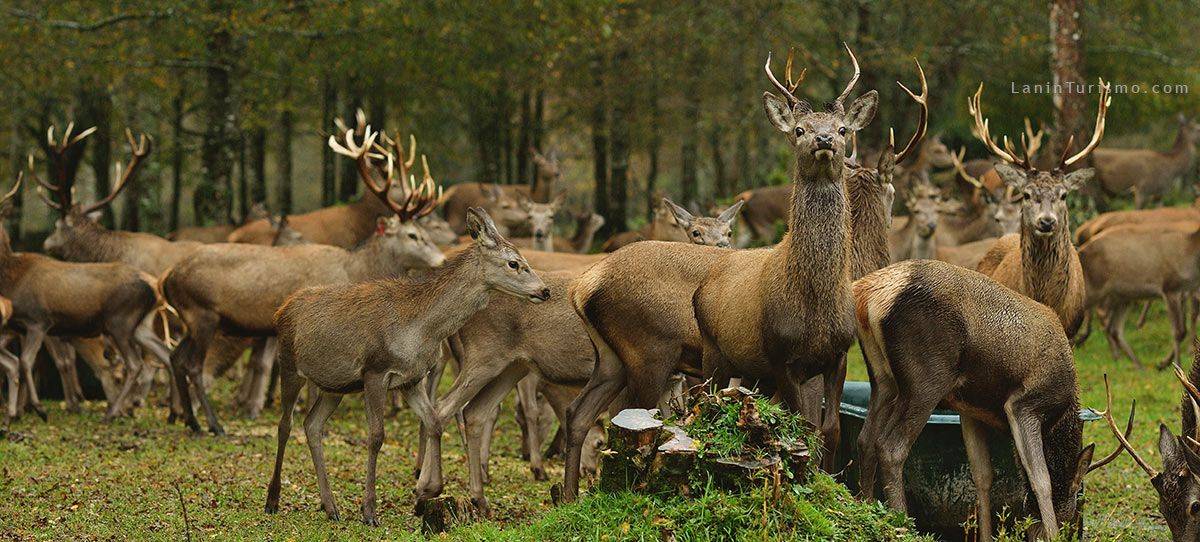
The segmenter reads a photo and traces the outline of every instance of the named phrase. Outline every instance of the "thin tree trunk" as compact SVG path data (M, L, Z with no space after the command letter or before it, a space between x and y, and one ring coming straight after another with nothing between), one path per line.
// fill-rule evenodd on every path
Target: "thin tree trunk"
M335 204L337 199L336 180L336 157L331 148L322 139L320 143L322 160L322 191L321 202L322 206L329 206ZM321 132L331 132L335 130L333 121L337 104L337 86L332 83L330 75L326 74L322 80L322 93Z
M688 99L684 107L684 127L682 135L681 152L681 172L680 177L682 205L689 206L697 201L699 192L698 169L698 130L696 117L699 113L699 109L694 100Z
M184 92L181 87L172 100L172 120L171 124L172 136L171 170L172 174L171 181L171 195L169 217L169 230L174 231L178 230L180 226L180 213L181 209L184 159L183 138Z
M1051 157L1060 156L1068 138L1075 134L1083 134L1087 112L1088 95L1080 86L1087 82L1084 76L1083 30L1080 19L1082 15L1082 0L1052 0L1050 7L1051 67L1054 88L1063 88L1066 92L1053 94L1055 128L1051 133L1050 149L1040 154Z
M210 224L229 214L231 198L230 187L233 160L233 137L236 111L233 106L233 93L230 69L234 55L232 37L228 28L222 23L229 18L231 8L227 0L211 0L210 12L218 22L206 35L206 49L208 60L212 65L205 69L206 81L202 105L205 128L201 143L201 178L193 196L194 217L197 224Z
M15 194L11 201L12 209L8 217L7 231L11 232L11 236L14 246L18 247L22 246L23 232L22 224L24 213L24 188ZM10 169L9 178L15 179L20 172L25 169L25 159L19 143L22 139L18 123L14 120L11 125L11 131L9 139Z
M86 83L80 92L81 117L83 124L77 128L81 130L94 125L98 129L89 137L90 155L90 164L94 172L94 197L98 199L105 196L111 188L111 158L112 154L111 127L112 108L111 97L107 92L94 83ZM101 223L110 228L115 224L111 207L107 207L101 219Z
M533 115L532 138L532 145L545 153L548 150L543 146L547 144L545 136L545 90L539 89L536 93Z
M267 132L265 128L260 126L252 129L249 138L249 169L251 176L248 199L250 204L267 203L267 194L265 173ZM246 218L245 212L242 219Z
M594 188L593 202L596 212L607 219L606 223L601 232L606 235L612 231L613 225L611 215L608 184L609 166L609 131L606 90L604 84L604 72L605 62L601 56L593 61L594 67L592 71L595 75L595 87L596 94L589 121L592 134Z
M532 171L530 150L532 143L532 114L531 93L527 90L523 90L520 97L519 128L516 152L517 170L517 182L531 185L532 193L537 193L538 186L534 186L535 178Z
M388 116L387 100L383 96L384 92L378 90L370 97L369 104L368 121L371 125L373 130L378 131L387 131L387 114Z
M720 122L714 121L712 126L709 131L709 144L711 149L713 165L715 191L718 198L726 198L732 195L732 188L729 177L727 173L725 159L722 146L721 135L723 128Z
M238 182L237 186L238 202L238 215L243 221L249 212L250 183L247 161L248 156L247 149L249 142L248 133L244 130L239 133L238 153ZM231 212L229 223L234 223Z
M357 194L359 182L353 160L341 160L340 185L338 199L343 202L353 200ZM354 127L356 111L362 108L363 100L357 76L353 76L347 79L346 90L346 97L342 117L349 126Z
M293 163L292 144L294 129L294 123L293 114L290 108L284 108L280 115L280 136L278 154L278 202L281 212L288 214L292 213L294 208L292 179L293 175Z

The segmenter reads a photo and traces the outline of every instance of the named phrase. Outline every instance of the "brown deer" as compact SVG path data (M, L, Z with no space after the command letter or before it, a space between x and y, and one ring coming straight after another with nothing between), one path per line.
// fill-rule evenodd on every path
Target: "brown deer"
M981 274L939 261L915 260L892 265L855 281L853 288L857 330L869 368L872 389L868 416L858 440L861 496L869 498L874 494L877 469L882 475L882 486L892 509L906 511L903 470L909 451L935 407L942 403L959 411L977 502L980 540L991 540L993 516L988 495L993 474L987 443L993 431L1010 432L1035 498L1043 532L1052 539L1061 528L1082 529L1076 498L1094 452L1094 445L1083 447L1076 372L1070 343L1055 312ZM982 314L1005 315L1001 318L980 318Z
M481 207L489 211L496 221L502 234L509 228L521 228L526 219L520 208L519 195L540 203L550 202L553 194L558 193L558 186L561 182L562 168L556 153L552 151L548 156L544 156L535 149L530 148L536 172L533 186L522 184L502 185L489 183L467 182L456 183L447 189L444 196L443 213L453 230L460 235L466 232L466 212L471 207Z
M518 193L516 198L520 207L524 212L527 218L527 224L532 238L529 243L531 249L547 252L554 252L554 237L553 230L555 216L564 202L566 194L560 193L552 198L549 202L543 203L536 202L522 193ZM524 248L518 244L518 248Z
M323 426L346 393L363 391L366 406L369 437L363 513L364 524L377 525L375 485L377 456L384 440L384 421L390 388L400 390L409 405L422 421L421 438L434 439L433 429L441 427L423 381L441 357L441 344L476 314L485 309L495 290L538 303L551 299L551 292L518 252L499 233L485 210L474 208L468 212L469 231L476 246L457 255L424 281L414 282L398 279L308 288L291 296L274 317L279 336L282 412L278 432L278 450L265 508L269 514L278 511L282 462L291 427L291 416L303 379L315 384L321 392L305 420L305 430L318 479L322 507L332 521L340 518L328 484L322 445ZM431 472L436 453L426 453L422 473Z
M1016 192L1022 195L1021 228L1019 234L1010 234L1000 239L978 265L978 270L1010 288L1052 308L1059 316L1068 335L1074 336L1084 316L1085 291L1084 280L1077 252L1071 241L1067 196L1093 177L1095 170L1088 168L1068 172L1068 168L1086 157L1098 144L1104 134L1106 114L1110 103L1109 86L1102 81L1095 128L1088 144L1076 154L1069 156L1071 144L1066 145L1062 156L1051 170L1043 171L1034 166L1031 151L1033 147L1023 136L1024 154L1020 156L1007 140L1003 149L991 139L987 120L983 119L980 102L983 86L969 99L969 109L974 119L977 136L1000 161L995 167L1002 180Z
M736 221L743 202L739 200L715 217L695 217L691 213L664 196L655 211L653 220L638 231L621 232L609 239L601 249L605 252L612 252L632 243L645 240L668 241L727 247L731 244L732 225Z
M1164 423L1159 425L1158 449L1163 462L1161 471L1155 469L1137 452L1128 440L1134 424L1136 400L1131 408L1125 435L1121 433L1112 415L1112 394L1107 373L1104 377L1106 394L1106 409L1101 413L1121 446L1118 450L1125 450L1150 480L1151 484L1158 496L1158 511L1169 527L1174 542L1193 542L1200 536L1200 442L1200 434L1196 430L1196 413L1200 408L1200 393L1196 386L1200 381L1200 364L1194 359L1191 371L1186 377L1179 366L1175 366L1176 375L1183 385L1184 391L1181 406L1182 425L1180 435L1176 436Z
M1178 117L1178 129L1174 143L1169 151L1163 152L1145 149L1096 148L1092 160L1100 187L1107 195L1123 195L1133 190L1136 209L1145 208L1161 201L1191 169L1196 152L1195 147L1200 137L1200 124L1180 113Z
M194 241L204 243L217 243L226 242L229 236L240 227L261 219L268 219L271 215L264 203L258 202L251 207L241 224L222 224L210 226L197 226L181 228L167 235L167 239L173 241Z
M569 292L576 310L583 318L599 357L587 385L569 409L568 455L563 495L573 499L578 489L579 445L590 423L619 392L628 391L633 406L653 406L664 391L665 382L678 370L694 376L703 376L700 357L703 348L692 299L713 264L733 251L687 244L649 241L628 246L589 268L573 284ZM851 176L844 181L849 190L865 189L867 193L846 195L852 205L873 206L872 210L848 209L846 218L867 231L853 237L848 256L832 253L847 260L848 272L887 263L887 228L893 191L891 184L893 163L910 155L924 130L924 113L918 131L899 156L884 152L881 158L886 170L874 173L864 169L837 170ZM873 93L857 102L856 112L873 102ZM799 156L806 152L797 147L797 162L814 160ZM818 118L833 119L840 115L822 112ZM844 146L844 135L838 134L833 140ZM803 139L813 145L813 138L806 134ZM795 88L789 73L787 86ZM836 229L837 219L829 221Z
M346 133L344 146L331 136L329 144L335 151L355 159L360 177L371 193L391 209L395 216L377 219L377 233L360 247L352 251L329 245L312 244L278 247L243 244L206 245L172 268L162 280L162 290L167 301L177 310L188 331L171 356L177 387L184 406L185 423L195 432L201 431L191 405L188 383L195 387L211 433L222 434L223 430L200 382L204 357L216 332L235 336L268 337L274 334L272 316L292 293L309 286L354 282L400 276L412 268L439 266L445 258L415 222L418 217L433 211L438 199L434 183L427 169L422 183L409 189L409 195L401 204L390 199L397 177L409 178L405 157L395 160L391 153L374 144L378 135L367 128L363 144L356 144L352 130ZM386 179L378 179L379 172L372 161L382 151L388 163ZM261 374L271 373L268 365ZM272 362L264 357L263 364Z
M1106 212L1098 215L1085 222L1076 229L1074 236L1074 242L1077 247L1082 247L1093 237L1110 228L1128 225L1177 222L1182 221L1200 221L1200 208L1192 207L1170 207Z
M965 147L951 157L960 179L974 187L974 192L965 195L966 204L962 213L945 217L944 227L938 231L940 246L953 246L966 244L1019 232L1021 216L1021 199L1011 187L1001 186L994 190L987 183L987 177L979 178L972 175L962 161L965 152ZM1032 137L1036 143L1030 147L1035 149L1040 146L1040 135L1030 135L1027 127L1027 137ZM989 165L989 170L999 184L998 174L994 174L994 165Z
M45 420L46 414L40 403L32 377L33 363L47 335L63 338L109 336L119 352L126 366L126 378L115 400L109 403L105 416L106 421L130 411L130 395L136 383L144 383L151 374L143 364L139 346L152 346L138 331L152 316L159 303L153 287L136 268L117 263L86 264L62 262L43 255L13 252L7 231L0 227L0 295L11 302L12 315L9 324L21 332L20 366L32 408ZM19 176L15 186L0 199L0 219L6 218L11 209L10 201L22 183Z
M1125 338L1125 318L1131 303L1146 299L1163 299L1175 338L1172 350L1157 367L1161 369L1178 362L1183 341L1187 338L1189 329L1183 304L1185 297L1200 288L1200 221L1177 222L1136 224L1108 228L1091 238L1078 252L1086 282L1087 302L1085 311L1104 305L1108 313L1104 329L1114 360L1124 354L1139 367L1143 365Z
M889 244L892 263L909 259L934 259L937 255L939 247L935 235L939 228L939 218L942 213L950 213L959 210L961 206L942 199L941 190L927 180L918 180L910 185L905 203L909 213L906 221L898 228L893 228L889 235Z

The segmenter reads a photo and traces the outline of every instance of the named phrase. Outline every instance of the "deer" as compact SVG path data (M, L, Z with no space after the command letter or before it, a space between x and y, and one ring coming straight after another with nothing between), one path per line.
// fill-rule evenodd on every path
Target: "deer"
M172 241L194 241L204 243L217 243L226 242L229 236L241 226L245 226L256 220L267 219L272 215L263 202L258 202L252 205L240 224L221 224L209 226L196 226L181 228L168 234L166 238Z
M710 246L729 246L732 227L744 202L738 200L715 217L697 217L665 196L655 210L653 220L638 231L622 232L609 239L601 249L605 252L612 252L632 243L645 240L653 240L692 243Z
M466 182L453 184L446 192L443 212L452 229L460 235L466 231L465 213L472 205L488 209L503 234L508 228L521 228L526 219L520 209L518 194L538 203L549 202L561 182L562 166L556 152L552 151L546 155L541 154L536 148L531 147L529 151L535 168L535 177L533 185L520 184L504 185L488 183Z
M968 170L968 166L962 160L965 155L965 147L951 157L960 180L974 187L974 192L967 195L965 209L960 213L946 217L945 227L938 231L940 246L956 246L999 237L1012 233L1018 233L1020 228L1021 199L1011 187L1003 186L993 189L989 183L988 176L980 177L973 176ZM1028 126L1026 130L1028 140L1034 141L1030 148L1036 149L1040 147L1041 132L1032 135ZM995 183L1000 183L998 175L994 170L994 165L989 165L989 174L996 177Z
M159 303L153 286L138 269L119 263L84 263L62 262L44 255L13 252L7 231L0 227L0 295L11 303L10 326L22 332L19 363L32 408L44 420L48 417L39 400L31 371L46 336L65 338L106 336L113 341L126 367L126 378L115 400L109 403L104 419L109 421L124 413L131 413L130 396L136 382L144 384L151 374L142 363L140 346L154 346L139 331L152 317ZM12 209L10 202L21 186L22 179L19 175L13 188L0 198L0 219L5 219ZM15 416L14 397L10 397L8 415Z
M384 440L384 420L390 388L399 390L422 422L421 439L431 439L438 420L423 380L441 357L441 344L487 306L493 291L503 292L536 304L550 300L552 293L511 243L504 239L484 209L474 207L467 212L468 230L475 243L471 249L458 254L421 282L393 279L306 288L290 296L274 317L280 344L281 409L276 460L268 489L266 513L277 513L281 486L280 481L284 452L291 428L291 416L302 381L308 380L321 391L305 420L305 430L318 479L322 507L330 521L340 517L329 487L323 454L322 437L324 425L345 394L362 390L367 407L368 455L363 504L363 523L378 526L375 489L377 456ZM431 472L434 453L426 453L422 472Z
M1196 153L1196 144L1200 137L1200 123L1180 113L1177 118L1178 127L1174 143L1169 151L1163 152L1147 149L1126 149L1099 147L1093 153L1092 162L1096 170L1098 185L1105 195L1121 195L1133 190L1135 208L1142 209L1156 204L1176 186L1179 180L1191 172Z
M523 193L517 193L516 198L520 207L527 217L527 223L532 239L526 242L531 249L547 252L554 252L554 240L553 229L555 216L564 202L566 194L561 192L546 203L537 203ZM524 248L519 244L515 243L520 248Z
M1145 473L1158 496L1158 511L1167 524L1174 542L1195 541L1200 534L1200 454L1199 434L1196 430L1196 413L1200 408L1200 393L1195 385L1200 381L1200 364L1194 359L1190 373L1186 377L1177 363L1174 371L1184 388L1181 404L1181 433L1177 436L1164 424L1159 425L1158 451L1162 459L1162 470L1157 470L1137 452L1129 440L1134 424L1136 400L1132 404L1125 433L1121 433L1112 415L1112 393L1108 375L1104 375L1106 398L1106 409L1100 413L1119 444L1118 452L1123 450L1128 453L1140 469Z
M889 236L889 243L892 263L908 259L935 259L939 248L935 235L939 228L939 216L943 213L950 213L959 210L961 206L942 199L940 190L927 180L923 179L911 183L904 203L910 214L901 227L891 229Z
M976 498L980 540L991 540L993 519L989 496L993 472L987 444L998 433L1010 433L1036 502L1041 534L1053 539L1061 529L1082 530L1077 498L1084 475L1114 458L1119 450L1096 464L1091 463L1096 445L1082 446L1082 422L1078 416L1079 392L1072 350L1057 312L982 274L940 261L912 260L895 264L856 280L853 285L855 323L869 369L871 389L867 419L858 438L859 490L861 498L873 498L879 473L888 506L906 512L903 470L909 451L934 409L941 403L959 412ZM1004 316L984 319L983 314Z
M1087 298L1086 311L1103 305L1108 313L1104 329L1114 360L1124 354L1139 368L1144 366L1125 338L1125 318L1131 303L1145 299L1163 298L1172 327L1174 340L1172 351L1156 367L1161 370L1173 363L1178 363L1182 344L1188 335L1189 327L1183 306L1184 298L1200 288L1200 220L1120 226L1106 229L1093 237L1078 251L1085 279Z
M1157 223L1167 223L1183 221L1200 221L1200 208L1192 207L1160 207L1162 208L1113 211L1099 214L1080 225L1074 232L1074 242L1077 247L1082 247L1092 238L1110 228L1129 225Z
M1095 127L1090 141L1077 153L1070 155L1072 136L1054 167L1046 172L1034 166L1029 139L1023 138L1023 154L1019 154L1007 140L1004 149L996 144L989 133L988 122L982 115L981 100L983 84L968 101L977 136L999 160L995 168L1001 179L1022 197L1020 233L1001 237L979 263L977 270L1014 290L1050 307L1058 314L1067 333L1073 337L1080 326L1084 314L1085 294L1084 278L1077 251L1071 241L1067 196L1071 192L1080 188L1094 176L1095 169L1087 168L1070 171L1070 167L1084 159L1096 148L1104 134L1106 113L1111 102L1109 85L1101 80Z
M188 382L196 389L210 432L219 435L224 433L201 382L203 360L215 333L263 338L274 335L272 316L292 293L309 286L355 282L400 276L412 269L441 266L445 258L415 221L435 209L439 193L426 165L424 177L419 185L410 175L403 154L398 158L374 142L379 135L367 127L361 144L356 142L353 130L347 130L342 143L331 135L329 145L336 153L354 158L359 176L371 194L392 210L393 216L378 218L375 234L360 247L352 251L329 245L310 244L282 247L241 244L210 245L202 248L170 269L160 283L164 295L188 329L171 358L178 391L184 405L184 422L195 433L202 432L191 404ZM388 195L395 190L398 176L409 181L408 197L397 203ZM270 359L264 356L255 374L270 375ZM381 157L388 162L383 179L373 161ZM265 379L259 379L258 390L266 387ZM252 397L264 398L257 390Z
M675 371L698 377L708 377L702 365L703 344L693 303L698 288L718 261L736 252L728 249L667 242L647 241L626 247L584 271L568 290L576 311L584 320L599 357L587 384L568 410L569 428L563 498L572 499L577 495L580 446L589 424L622 390L628 393L631 406L652 407L664 390L665 383ZM831 247L828 256L846 259L847 275L887 262L887 227L894 190L890 183L894 175L894 164L910 156L924 132L928 109L923 98L918 100L922 109L918 131L899 154L881 153L881 171L874 173L861 169L845 170L839 162L837 173L851 176L823 189L838 192L843 181L849 190L869 189L869 193L844 195L853 205L873 206L872 210L846 209L843 218L865 228L849 240L848 256ZM792 126L787 131L798 161L814 161L815 139L809 133L796 137ZM851 110L857 114L849 119L859 124L872 109L878 93L871 92L859 98ZM834 120L847 119L846 113L817 113L813 120L825 118L825 129L834 130L833 147L844 146L846 134L837 134ZM764 68L775 87L788 88L787 97L798 84L787 73L787 87L778 82L768 65ZM791 120L804 122L809 112ZM802 137L808 147L795 146ZM839 218L828 221L837 229ZM840 383L840 376L829 379ZM837 155L830 160L841 162Z

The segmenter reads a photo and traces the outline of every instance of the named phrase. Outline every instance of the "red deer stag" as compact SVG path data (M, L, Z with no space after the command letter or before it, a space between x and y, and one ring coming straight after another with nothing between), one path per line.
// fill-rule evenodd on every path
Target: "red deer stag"
M469 231L476 244L469 250L463 251L422 281L396 279L306 288L289 297L274 317L280 344L281 412L276 460L268 491L266 513L277 513L285 446L290 435L292 411L304 379L321 390L303 424L317 475L322 507L332 521L340 518L328 484L322 444L324 425L346 393L363 391L366 406L368 430L368 455L363 504L363 522L378 526L375 485L377 457L383 443L389 390L399 390L422 422L421 439L430 440L439 424L423 380L441 358L442 343L476 314L486 309L492 291L501 291L538 304L551 298L551 292L519 253L500 235L485 210L474 208L468 212ZM426 453L422 472L430 472L437 453Z
M959 411L977 502L980 540L991 540L993 516L988 496L993 474L987 443L994 431L1011 433L1037 505L1042 529L1050 539L1067 526L1081 527L1077 496L1094 451L1094 445L1083 447L1076 372L1071 347L1056 313L981 274L939 261L916 260L899 263L875 272L855 282L853 288L858 335L869 367L872 389L867 419L858 439L861 495L868 498L874 495L876 471L880 470L889 506L906 512L903 470L910 449L936 406L943 403ZM1005 317L982 318L985 314Z
M980 102L983 86L969 99L969 110L973 116L977 136L1000 161L995 167L1002 180L1022 197L1020 233L1003 236L984 257L977 269L1006 286L1052 308L1059 316L1068 335L1074 336L1084 316L1085 290L1084 279L1077 252L1071 241L1067 196L1093 177L1095 170L1088 168L1068 172L1068 168L1086 157L1098 144L1104 134L1106 114L1110 103L1109 86L1101 80L1099 101L1095 128L1089 143L1076 154L1070 156L1071 146L1069 141L1056 165L1047 172L1034 167L1029 141L1023 137L1024 152L1021 156L1005 138L1005 149L996 144L990 136L987 120L983 118Z
M331 137L329 144L337 152L356 159L359 176L372 194L391 209L395 216L378 218L376 233L362 246L352 251L329 245L309 244L281 247L240 244L211 245L200 249L171 269L162 280L162 290L167 301L176 309L187 328L186 334L172 355L178 393L183 400L185 421L194 432L201 431L189 399L188 381L197 390L211 433L222 434L223 430L200 382L204 357L216 332L237 336L267 337L274 334L272 316L291 294L305 287L370 280L400 276L415 267L433 267L441 264L445 258L414 220L433 211L438 199L434 183L427 170L422 184L409 187L407 198L400 204L389 198L398 176L410 180L403 155L397 160L388 152L373 144L378 135L367 128L363 145L356 145L352 131L346 133L344 146ZM381 180L372 161L377 155L372 149L386 153L387 177ZM270 375L270 366L255 369ZM252 397L265 397L256 391Z

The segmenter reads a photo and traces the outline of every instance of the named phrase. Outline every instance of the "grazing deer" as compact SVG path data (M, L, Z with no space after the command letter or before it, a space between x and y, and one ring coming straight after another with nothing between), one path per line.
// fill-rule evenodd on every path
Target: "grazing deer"
M979 273L937 261L905 261L867 275L853 284L857 330L868 366L872 390L867 418L858 440L861 495L868 499L874 494L876 471L880 470L889 506L906 512L903 470L909 451L935 407L942 403L959 411L977 501L980 540L991 540L993 518L988 495L993 474L987 443L993 431L1010 432L1031 487L1045 534L1052 539L1060 529L1081 524L1076 499L1095 447L1082 447L1082 422L1079 417L1078 385L1071 347L1056 313Z
M1186 377L1176 364L1176 375L1185 389L1181 403L1182 426L1180 435L1176 436L1164 423L1159 425L1158 449L1163 462L1162 471L1154 469L1134 448L1128 440L1133 428L1136 405L1134 400L1125 432L1121 433L1112 415L1112 394L1107 373L1104 377L1106 396L1106 408L1101 414L1121 446L1117 449L1127 451L1140 469L1146 474L1158 496L1158 511L1169 527L1174 542L1192 542L1200 538L1200 442L1200 434L1196 430L1196 413L1200 408L1200 393L1196 386L1200 381L1200 364L1194 359L1191 371Z
M329 144L336 152L355 158L360 178L374 196L390 208L395 216L377 219L377 233L353 252L329 245L309 244L286 247L273 247L244 244L210 245L202 248L172 268L162 280L163 293L187 327L187 333L171 356L178 392L183 401L185 421L194 432L201 431L191 405L188 381L195 387L212 433L221 435L223 431L200 383L205 354L215 333L220 332L237 336L266 337L274 334L272 316L291 294L305 287L355 282L400 276L412 268L439 266L445 258L414 220L433 211L438 199L434 183L426 168L423 183L409 188L409 195L401 204L390 199L397 177L409 178L405 157L395 161L390 152L384 150L388 163L386 179L378 179L379 170L373 164L376 134L367 127L363 145L356 145L352 130L346 133L344 146L331 136ZM270 366L260 368L262 374L270 374ZM264 355L262 363L272 362ZM252 397L265 397L256 391Z
M1102 81L1095 128L1089 143L1076 154L1068 156L1071 149L1070 140L1054 169L1043 171L1034 166L1031 150L1037 150L1023 137L1024 154L1020 156L1008 141L1003 149L990 136L987 121L983 118L980 103L983 86L969 99L969 109L974 119L976 135L1000 161L995 167L1002 180L1016 192L1022 194L1020 234L1008 234L999 240L979 264L978 270L1010 288L1052 308L1059 316L1068 335L1074 336L1083 319L1085 298L1084 279L1077 252L1071 241L1067 196L1093 178L1094 170L1089 168L1068 172L1069 167L1085 158L1098 144L1104 134L1106 114L1110 103L1109 86Z
M398 279L308 288L291 295L274 317L279 338L282 411L278 432L278 450L267 497L266 512L278 511L282 462L291 427L291 416L303 379L315 384L321 392L305 420L305 430L318 479L322 507L332 521L340 518L328 484L322 445L323 426L347 392L364 391L369 431L367 468L363 506L363 522L377 526L375 486L377 456L384 440L384 421L390 388L399 390L422 422L421 439L432 440L440 426L423 380L441 357L441 344L476 314L485 309L493 291L500 291L538 304L551 298L551 292L518 252L499 233L485 210L474 208L468 212L469 231L476 245L460 253L422 282ZM438 449L426 454L422 472L431 472Z
M12 316L9 324L21 331L20 366L32 408L45 420L46 414L40 403L32 377L33 363L47 335L67 338L106 335L113 341L126 366L126 378L115 400L110 402L105 417L106 421L130 411L130 394L137 382L144 384L151 375L142 362L139 346L152 344L137 331L151 319L159 303L153 287L137 269L120 263L71 263L58 261L43 255L13 252L7 231L0 227L0 295L11 302ZM0 199L0 221L12 211L10 201L22 183L19 176L15 186Z
M1148 149L1097 148L1093 153L1092 161L1100 187L1107 195L1121 195L1133 190L1136 208L1141 209L1157 203L1177 185L1178 180L1192 171L1192 164L1196 153L1195 146L1200 137L1200 124L1180 113L1178 117L1178 130L1172 148L1165 153Z
M935 234L939 228L939 218L942 213L949 213L959 210L961 206L943 200L939 189L927 180L920 180L910 185L905 205L909 213L906 221L898 228L893 228L889 235L891 261L896 262L909 259L933 259L937 256L938 246Z
M489 211L496 221L502 235L510 228L522 228L526 219L517 198L524 197L538 203L549 202L558 189L562 175L562 168L556 153L552 151L546 157L534 148L530 148L536 172L533 186L524 184L502 185L488 183L468 182L456 183L446 190L444 198L443 213L453 230L459 234L466 233L466 212L471 207L481 207Z
M1087 301L1085 311L1104 305L1108 313L1104 328L1114 360L1124 354L1139 367L1143 365L1125 338L1125 318L1131 303L1145 299L1164 299L1174 336L1173 349L1157 367L1161 369L1178 362L1183 341L1187 338L1189 329L1183 305L1184 297L1200 288L1200 221L1149 223L1108 228L1091 238L1078 252L1086 282Z
M621 232L609 239L601 249L605 252L612 252L632 243L645 240L670 241L703 245L729 247L732 227L744 202L738 201L723 211L716 217L695 217L691 213L664 196L655 211L653 220L638 231Z
M210 226L196 226L182 228L168 234L166 238L172 241L194 241L204 243L217 243L226 242L229 236L240 227L245 226L254 221L271 217L271 214L264 203L258 202L251 207L241 224L222 224Z

